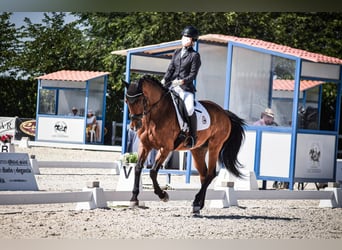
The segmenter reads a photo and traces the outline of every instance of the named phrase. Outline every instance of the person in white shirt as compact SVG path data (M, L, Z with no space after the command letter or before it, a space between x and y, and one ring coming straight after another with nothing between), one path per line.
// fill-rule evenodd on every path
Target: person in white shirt
M95 130L96 139L97 138L99 138L99 133L97 124L96 117L91 109L89 109L87 114L86 131L87 140L89 143L90 139L90 132L91 130Z

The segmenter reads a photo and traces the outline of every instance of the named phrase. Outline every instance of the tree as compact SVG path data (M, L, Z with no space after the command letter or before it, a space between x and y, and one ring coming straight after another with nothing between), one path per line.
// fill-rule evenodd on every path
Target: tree
M18 38L17 40L15 25L11 23L10 24L10 19L11 13L5 12L4 13L0 13L0 52L1 50L0 57L0 74L3 76L8 75L6 76L10 75L10 72L12 64L12 60L16 55L16 48L18 44Z
M126 57L111 55L111 51L165 42L180 39L182 29L187 25L191 24L198 28L201 35L212 33L259 39L336 57L342 58L342 41L341 37L342 13L331 13L241 12L138 12L71 13L79 18L71 23L64 23L65 13L50 12L45 14L41 24L33 24L29 19L25 19L26 26L15 30L14 25L9 23L9 14L1 14L0 21L1 71L11 70L13 77L19 81L10 85L8 93L18 88L25 89L27 97L35 99L36 93L36 82L35 77L63 69L111 71L107 92L107 105L106 116L108 121L114 120L119 122L122 118L123 94L124 87L121 83L121 79L124 78ZM26 111L25 117L35 117L35 103L32 99L20 103L22 107L18 108L18 102L8 105L8 110L0 109L5 114L14 114ZM0 91L6 90L2 87Z
M65 24L65 13L57 13L53 12L49 14L45 13L41 23L33 24L29 18L25 18L26 25L20 29L22 48L19 59L17 57L17 63L24 76L31 78L63 69L84 69L84 59L82 56L84 49L84 38L81 30L76 27L77 23L75 22Z
M77 23L71 23L65 24L64 18L66 13L45 13L42 23L34 24L26 17L24 21L26 25L15 30L13 24L10 24L17 39L13 44L15 48L15 53L10 54L13 56L9 65L11 71L15 79L7 79L3 80L4 85L1 91L7 92L1 96L6 96L6 105L1 106L2 115L9 116L35 117L36 105L37 81L34 77L64 69L85 69L84 63L85 61L82 57L84 38L81 30L76 27ZM7 32L1 32L2 35Z
M15 25L10 23L10 19L11 13L1 13L0 16L0 84L0 116L11 117L17 116L26 117L27 114L33 114L35 106L35 95L32 95L32 90L25 87L25 81L18 79L18 75L16 73L17 66L14 59L18 56L18 46L19 42L16 30Z

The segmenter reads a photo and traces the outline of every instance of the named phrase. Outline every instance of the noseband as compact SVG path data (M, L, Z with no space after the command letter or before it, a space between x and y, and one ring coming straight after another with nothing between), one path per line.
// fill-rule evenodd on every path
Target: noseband
M129 103L133 104L138 101L138 98L143 95L142 91L141 93L139 93L132 95L126 94L126 99ZM144 114L144 111L143 113L137 114L129 114L130 121L131 120L137 120L138 122L141 121L142 118ZM143 110L145 110L145 98L144 96L143 102L144 108Z

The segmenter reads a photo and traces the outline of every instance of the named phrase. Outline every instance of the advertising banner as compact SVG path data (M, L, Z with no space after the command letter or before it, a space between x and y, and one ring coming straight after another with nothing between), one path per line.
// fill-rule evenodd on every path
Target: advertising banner
M15 123L15 130L16 128L15 138L16 140L20 140L24 137L28 137L30 139L28 140L34 141L35 137L36 127L36 120L31 118L18 118L17 116Z
M295 178L301 178L324 179L331 179L334 177L335 155L335 142L336 136L332 135L305 134L298 134L297 139L296 167L295 172Z
M0 135L10 135L14 137L15 133L15 122L16 118L10 117L0 117Z
M39 129L37 135L37 140L54 141L66 142L83 143L85 136L85 123L84 119L75 119L59 117L54 118L52 117L39 117L38 123Z
M26 190L37 191L38 189L37 183L35 178L31 164L27 153L0 153L0 190L16 191L21 190Z

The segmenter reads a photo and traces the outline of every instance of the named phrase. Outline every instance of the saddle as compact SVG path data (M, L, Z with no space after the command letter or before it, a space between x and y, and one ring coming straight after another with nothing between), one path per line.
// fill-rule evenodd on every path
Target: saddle
M180 132L176 139L174 143L174 148L176 148L185 140L188 135L189 131L189 118L184 101L182 100L178 94L178 93L173 90L170 90L171 95L176 112L178 121L180 128ZM197 130L202 130L207 129L210 125L210 117L207 111L200 102L196 101L194 101L195 111L197 118Z

